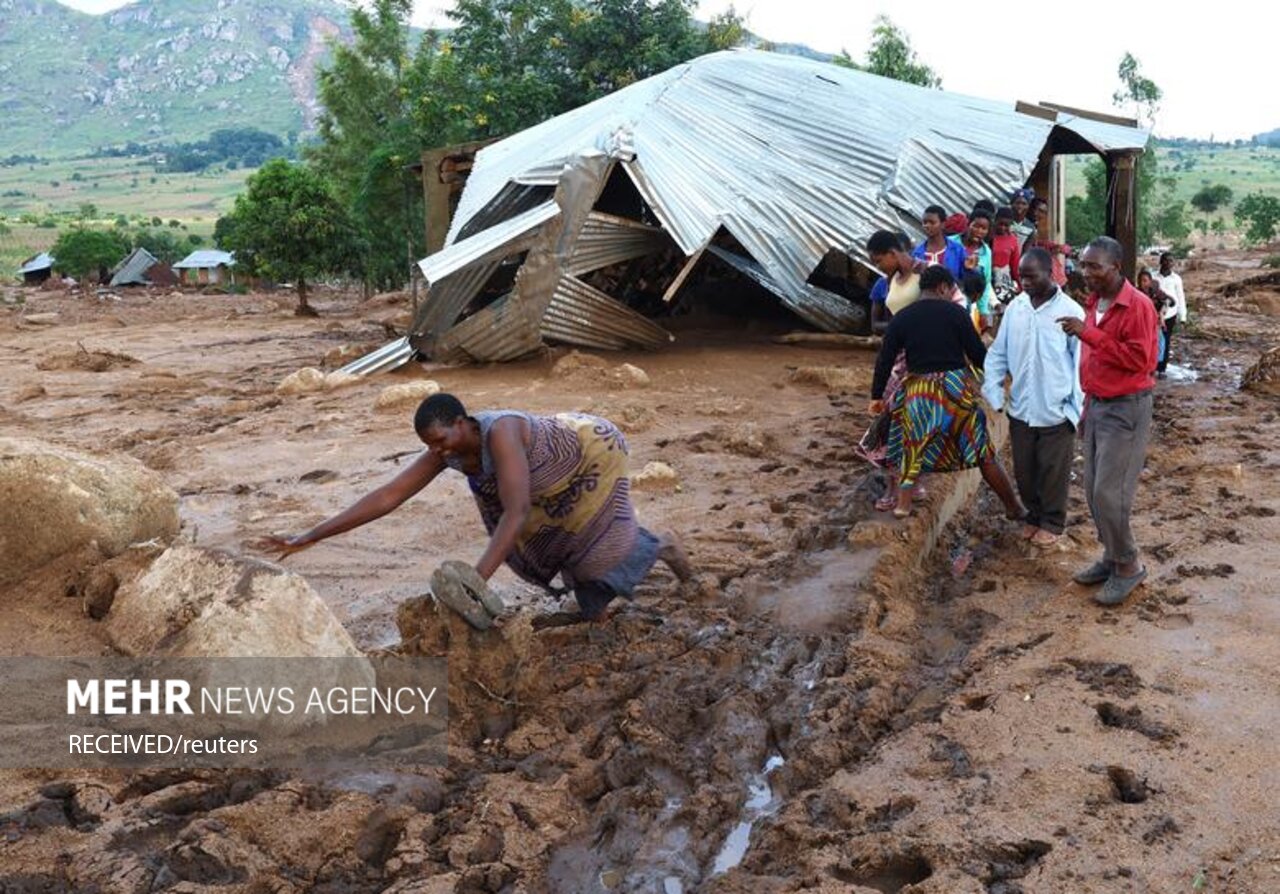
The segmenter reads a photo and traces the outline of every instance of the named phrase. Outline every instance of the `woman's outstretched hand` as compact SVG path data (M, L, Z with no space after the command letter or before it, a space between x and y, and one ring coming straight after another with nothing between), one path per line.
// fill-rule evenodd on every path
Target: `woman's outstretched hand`
M268 535L250 543L250 547L258 552L276 554L278 560L282 560L293 554L306 549L313 545L316 541L305 540L305 534L292 537L282 537L274 535Z

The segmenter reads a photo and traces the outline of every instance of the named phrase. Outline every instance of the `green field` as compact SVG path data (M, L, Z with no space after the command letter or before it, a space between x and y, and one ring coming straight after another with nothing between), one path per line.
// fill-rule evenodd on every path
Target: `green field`
M177 233L203 235L208 248L216 219L229 210L252 169L225 170L220 167L197 173L157 173L149 159L115 159L52 160L0 168L0 222L9 232L0 231L0 279L9 280L22 260L51 246L61 229L80 219L82 205L94 205L94 216L85 219L88 224L110 226L123 215L133 227L159 218L165 225L177 220ZM39 226L52 220L54 227Z
M1195 218L1204 217L1190 205L1190 198L1203 187L1222 184L1230 188L1236 201L1253 191L1280 197L1280 149L1261 146L1193 148L1157 147L1160 177L1172 177L1176 180L1171 199L1183 201ZM1066 178L1068 195L1083 195L1085 190L1084 167L1090 156L1071 156L1067 165ZM1235 228L1234 214L1228 209L1209 216L1209 220L1222 218L1230 230Z

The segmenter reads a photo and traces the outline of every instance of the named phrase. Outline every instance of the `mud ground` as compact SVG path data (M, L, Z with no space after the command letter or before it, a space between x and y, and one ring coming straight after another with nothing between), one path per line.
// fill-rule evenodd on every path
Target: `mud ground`
M643 368L651 382L640 388L590 371L554 376L554 356L502 367L412 369L326 392L276 395L285 375L383 342L402 300L319 299L320 319L294 319L287 296L126 295L103 301L24 291L28 304L0 317L0 419L4 431L139 458L180 491L186 538L238 552L260 534L301 531L386 478L417 448L408 407L373 409L386 385L431 377L475 408L586 409L616 420L629 435L634 469L664 461L679 482L637 492L643 522L684 533L700 579L683 588L661 571L604 626L532 626L559 605L503 572L497 586L523 610L519 621L484 637L434 615L419 597L439 561L479 556L485 537L461 478L446 477L389 518L290 558L363 646L449 654L451 718L449 766L406 773L173 772L0 772L0 891L527 892L1256 892L1280 891L1279 585L1276 554L1278 399L1237 390L1241 373L1280 333L1267 287L1225 295L1218 288L1257 273L1234 254L1185 274L1199 325L1175 341L1175 362L1198 373L1158 384L1155 434L1135 513L1151 579L1123 608L1099 610L1069 576L1096 551L1078 490L1064 548L1035 553L982 494L942 528L932 524L955 482L937 482L927 510L906 524L871 517L872 482L850 448L864 428L871 353L774 345L777 324L685 320L676 345L662 353L607 356ZM101 632L63 592L70 570L56 565L0 595L0 654L102 654Z

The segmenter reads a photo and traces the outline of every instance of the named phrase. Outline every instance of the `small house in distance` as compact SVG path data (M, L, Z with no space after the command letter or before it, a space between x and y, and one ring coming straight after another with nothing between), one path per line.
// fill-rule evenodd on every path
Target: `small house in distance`
M234 282L234 253L209 249L200 249L193 252L173 266L183 284L192 285L218 284L224 282Z
M46 252L42 252L25 260L21 265L18 272L22 276L24 285L38 285L48 280L52 275L55 258Z
M139 247L118 264L110 281L110 286L115 287L130 285L148 285L171 286L177 283L177 276L168 265L160 261L144 248Z

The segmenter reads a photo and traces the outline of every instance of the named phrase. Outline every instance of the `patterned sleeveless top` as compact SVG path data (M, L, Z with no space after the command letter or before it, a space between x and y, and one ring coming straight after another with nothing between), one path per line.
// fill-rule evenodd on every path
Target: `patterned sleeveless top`
M536 415L506 410L479 412L472 417L479 423L482 443L480 472L466 476L486 528L492 535L502 515L497 477L488 440L494 422L511 415L525 420L529 428L528 460L530 475L531 512L507 564L527 581L546 586L559 572L567 586L601 579L630 554L640 528L630 499L627 466L628 449L622 433L609 421L585 414ZM462 473L459 459L451 457L445 464Z

